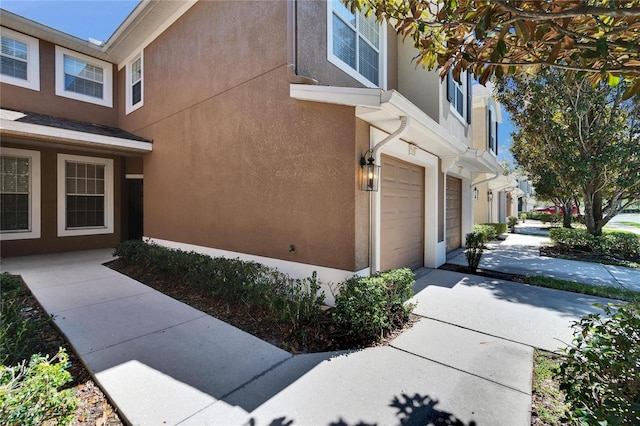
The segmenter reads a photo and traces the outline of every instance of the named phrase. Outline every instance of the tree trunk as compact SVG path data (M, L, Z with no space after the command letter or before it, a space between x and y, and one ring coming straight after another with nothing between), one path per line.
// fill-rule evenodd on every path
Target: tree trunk
M595 236L600 236L602 233L602 228L604 224L602 220L602 196L599 191L594 193L588 190L590 188L585 188L583 193L585 205L584 216L584 221L589 233Z

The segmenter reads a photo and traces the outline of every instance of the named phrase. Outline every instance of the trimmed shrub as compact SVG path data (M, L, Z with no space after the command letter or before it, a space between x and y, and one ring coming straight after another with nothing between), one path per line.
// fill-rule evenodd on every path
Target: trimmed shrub
M567 394L567 401L571 403L572 416L579 424L594 425L631 425L640 423L640 303L636 302L627 304L604 306L605 318L598 314L587 315L573 324L574 332L573 344L563 351L567 359L561 363L558 375L561 387Z
M606 255L611 255L622 258L630 259L640 257L640 235L623 232L607 232L600 236L596 237L589 233L584 229L574 229L559 228L550 230L550 239L560 248L566 250L581 250Z
M409 269L399 269L380 273L367 277L352 277L343 282L339 286L332 315L333 319L344 332L353 336L357 341L376 341L383 337L385 332L406 322L414 306L404 302L413 295L414 275Z
M488 225L483 224L481 225L473 225L473 233L478 234L482 237L482 243L484 244L488 242L496 239L498 234L495 227Z
M190 286L205 294L219 297L230 302L241 302L249 306L265 306L283 321L294 325L313 322L320 316L325 293L320 291L321 285L314 272L313 277L302 279L294 279L278 270L258 263L220 257L216 258L194 252L169 249L156 244L139 241L125 241L115 249L114 256L118 256L124 264L140 267L152 273L160 274L173 280L180 285Z
M525 223L527 218L528 218L528 214L526 213L521 213L520 215L520 219L521 219L523 223Z
M555 229L550 229L549 234L550 239L559 247L563 249L576 249L588 251L593 251L593 249L596 244L596 237L589 233L584 229L554 228Z
M483 252L483 248L485 240L484 235L478 232L474 232L466 234L465 241L466 246L465 255L468 265L468 269L473 272L478 268Z
M67 425L73 421L77 400L73 389L59 390L73 379L67 370L68 362L68 356L62 348L57 355L50 360L39 355L33 355L28 364L24 362L12 367L0 366L0 423L8 425L40 425L49 420L55 420L56 425Z
M483 223L485 224L481 224L481 226L490 226L494 228L495 230L496 237L507 232L507 224L505 223Z
M510 216L509 218L508 216L508 226L513 234L514 231L515 233L515 227L518 223L518 218L514 216Z

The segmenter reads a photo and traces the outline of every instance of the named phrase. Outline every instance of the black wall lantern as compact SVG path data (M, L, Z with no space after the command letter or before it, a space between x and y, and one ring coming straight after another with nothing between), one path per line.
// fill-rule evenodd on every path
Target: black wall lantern
M479 196L479 191L476 186L475 188L474 186L473 193L473 198L474 200L478 200Z
M379 183L380 166L375 164L375 159L373 155L373 151L369 150L362 156L360 160L361 168L361 191L378 191Z
M493 193L494 192L490 191L488 193L488 202L492 202L493 200Z

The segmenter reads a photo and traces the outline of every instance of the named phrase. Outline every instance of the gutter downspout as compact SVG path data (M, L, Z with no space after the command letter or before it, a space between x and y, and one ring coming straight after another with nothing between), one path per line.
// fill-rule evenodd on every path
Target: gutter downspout
M289 0L287 3L287 71L289 82L296 84L304 84L317 85L318 81L312 78L298 75L297 72L297 19L297 0Z
M374 201L374 194L370 192L370 204L369 208L370 214L370 237L369 252L370 274L372 275L378 270L379 266L376 261L378 256L377 250L378 248L378 242L376 239L378 227L378 219L376 215L375 202L379 202L379 195L376 196ZM400 116L401 123L397 130L390 134L381 141L376 144L371 150L376 164L380 164L380 151L384 145L400 138L408 131L410 121L408 116Z

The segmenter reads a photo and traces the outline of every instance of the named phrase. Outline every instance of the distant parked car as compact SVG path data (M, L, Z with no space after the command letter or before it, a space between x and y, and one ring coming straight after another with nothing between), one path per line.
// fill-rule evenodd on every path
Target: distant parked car
M560 207L559 207L552 205L550 206L540 207L534 208L535 213L536 212L545 212L553 214L564 214L564 210ZM576 206L572 206L572 214L577 214L577 210Z

